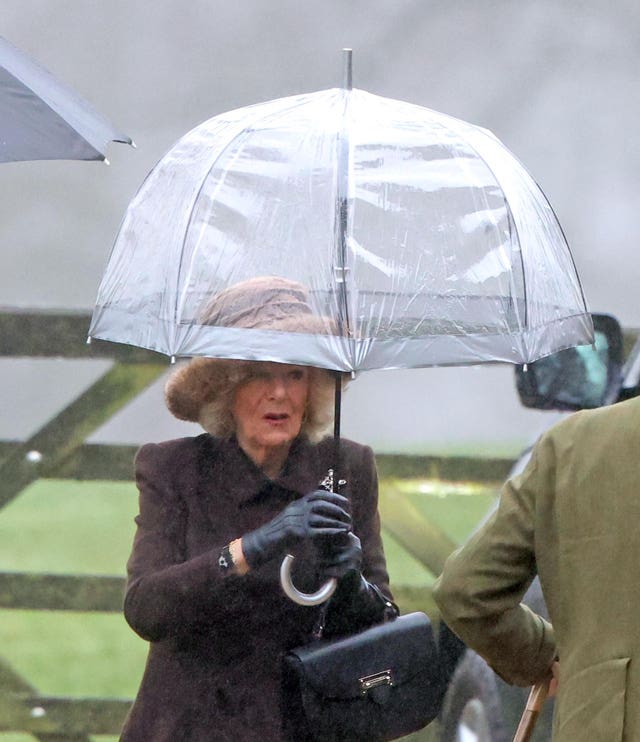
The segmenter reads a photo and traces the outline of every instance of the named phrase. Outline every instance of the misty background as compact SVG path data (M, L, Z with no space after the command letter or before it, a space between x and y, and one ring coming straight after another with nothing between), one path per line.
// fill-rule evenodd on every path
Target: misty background
M527 167L552 203L569 241L590 309L614 314L625 327L640 327L637 193L640 183L639 111L640 5L634 0L457 0L448 3L423 0L236 0L1 0L0 33L74 88L136 141L137 149L111 144L108 156L111 164L76 162L9 163L0 165L0 306L90 311L124 210L149 170L179 137L201 122L223 111L283 96L341 85L343 46L354 49L354 86L379 95L410 101L491 129ZM386 452L514 455L558 416L520 408L511 366L365 372L352 383L344 402L343 434ZM4 358L0 362L0 439L25 439L105 371L107 362ZM92 436L91 441L136 443L198 432L198 426L176 422L164 408L160 381Z

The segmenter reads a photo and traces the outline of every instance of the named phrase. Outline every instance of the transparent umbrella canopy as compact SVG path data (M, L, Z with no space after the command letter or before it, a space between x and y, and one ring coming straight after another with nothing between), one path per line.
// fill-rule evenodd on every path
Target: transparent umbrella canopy
M502 362L525 363L568 347L593 341L592 324L571 254L551 206L526 170L491 132L429 109L352 89L348 54L344 87L270 101L216 116L187 133L150 172L128 208L99 291L89 333L93 337L145 347L173 356L203 356L306 364L339 371ZM242 281L273 274L306 285L317 331L295 332L222 325L208 310L212 297ZM299 594L290 581L291 556L282 565L281 582L288 597L309 606L327 599L336 585L330 581L316 595ZM340 377L337 373L332 489L339 483Z
M175 144L148 175L127 210L101 284L89 336L146 347L172 356L209 356L307 364L341 371L471 364L488 361L526 363L565 347L592 342L592 325L574 263L556 216L539 187L521 164L490 131L423 107L378 96L346 86L270 101L218 115L193 129ZM206 307L212 296L238 282L261 275L276 275L301 282L309 289L312 308L327 324L316 334L224 327L207 317Z

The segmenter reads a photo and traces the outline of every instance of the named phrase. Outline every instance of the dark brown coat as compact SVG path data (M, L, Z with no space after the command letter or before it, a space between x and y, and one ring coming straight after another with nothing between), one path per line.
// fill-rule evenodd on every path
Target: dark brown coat
M145 742L219 740L274 742L282 739L280 699L280 659L284 651L307 641L320 609L297 606L284 596L278 582L278 563L272 563L245 576L223 576L216 562L222 546L270 519L290 501L317 488L331 464L331 440L315 445L301 439L294 442L282 477L271 483L233 441L221 441L206 434L143 447L136 458L136 474L140 495L140 514L135 518L138 526L128 567L125 616L132 628L151 643L143 681L120 738L126 742ZM344 490L351 496L354 531L362 541L364 576L390 594L377 509L377 480L372 450L343 440L341 477L348 481ZM301 590L317 587L317 579L303 553L298 553L293 577Z

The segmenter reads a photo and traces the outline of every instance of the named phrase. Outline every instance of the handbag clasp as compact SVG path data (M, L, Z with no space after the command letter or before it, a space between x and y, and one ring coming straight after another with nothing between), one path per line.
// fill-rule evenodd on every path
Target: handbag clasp
M391 669L386 669L386 670L360 678L359 680L361 693L364 695L373 688L383 685L393 686L393 682L391 673Z

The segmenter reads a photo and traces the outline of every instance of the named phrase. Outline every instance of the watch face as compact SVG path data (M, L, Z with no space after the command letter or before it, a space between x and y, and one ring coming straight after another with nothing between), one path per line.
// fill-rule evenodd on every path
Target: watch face
M218 564L220 568L224 571L226 571L233 567L233 560L228 546L223 548L218 558Z

